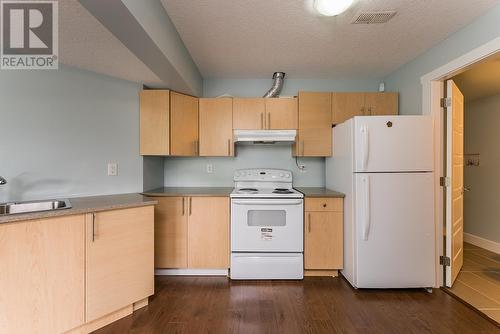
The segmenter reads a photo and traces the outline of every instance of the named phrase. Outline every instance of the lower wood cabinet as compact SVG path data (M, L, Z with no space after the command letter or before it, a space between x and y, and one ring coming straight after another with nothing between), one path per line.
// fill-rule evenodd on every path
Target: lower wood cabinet
M89 215L86 226L87 230L86 281L86 321L91 321L138 301L154 293L154 264L153 260L154 244L154 207L142 207L121 210L105 211Z
M337 198L305 198L304 251L304 268L307 270L337 270L343 268L343 199Z
M84 215L62 217L3 224L0 225L0 333L63 333L84 323L85 293L84 289L85 269L85 225Z
M154 206L143 207L67 216L0 224L0 333L88 333L129 314L141 303L147 306L147 297L154 293L154 265L153 260Z
M155 197L158 201L155 216L155 267L174 269L180 268L201 269L227 269L229 265L229 197L203 197Z

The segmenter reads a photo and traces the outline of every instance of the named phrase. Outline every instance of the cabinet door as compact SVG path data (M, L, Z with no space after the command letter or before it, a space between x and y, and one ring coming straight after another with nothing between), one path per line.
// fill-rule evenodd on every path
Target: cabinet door
M367 108L367 113L374 116L381 115L398 115L398 93L389 92L387 93L365 93L365 108Z
M227 269L229 266L229 198L225 197L189 197L188 228L188 268L194 268Z
M100 212L95 214L94 220L90 214L87 222L86 295L86 322L91 321L152 295L154 291L154 206Z
M339 93L335 92L337 93L332 93L332 124L339 124L355 116L360 116L365 115L365 93L354 93L346 92Z
M318 129L299 129L298 133L298 137L296 143L294 147L295 156L310 157L324 157L332 155L332 128L320 128Z
M65 217L36 220L0 225L0 333L63 333L84 323L84 296L85 242L84 235L85 227L83 214Z
M144 90L140 92L140 155L169 155L169 124L170 92L167 90Z
M266 128L275 130L290 129L297 129L298 123L298 105L297 98L265 98L266 114Z
M343 269L343 212L306 212L304 255L304 265L305 269Z
M233 141L233 128L232 130L233 117L232 98L201 98L199 102L200 134L200 156L234 156Z
M183 197L157 197L158 204L155 208L155 268L187 268L187 210L186 203L187 199Z
M299 129L308 129L331 128L331 93L315 92L299 92L298 100L299 120Z
M233 98L233 129L265 129L265 102L263 98Z
M198 150L198 98L174 92L171 92L170 110L171 132L170 154L176 156L198 156Z

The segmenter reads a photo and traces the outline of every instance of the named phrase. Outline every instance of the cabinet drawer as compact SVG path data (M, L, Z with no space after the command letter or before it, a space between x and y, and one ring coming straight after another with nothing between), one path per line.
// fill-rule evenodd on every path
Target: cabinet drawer
M305 198L305 211L324 211L343 212L343 198Z

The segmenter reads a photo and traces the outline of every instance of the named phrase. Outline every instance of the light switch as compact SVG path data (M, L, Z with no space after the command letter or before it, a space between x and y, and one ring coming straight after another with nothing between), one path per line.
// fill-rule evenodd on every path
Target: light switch
M117 163L108 163L107 168L107 175L110 176L117 176Z
M207 173L213 173L213 166L212 164L208 164L207 163L206 168Z

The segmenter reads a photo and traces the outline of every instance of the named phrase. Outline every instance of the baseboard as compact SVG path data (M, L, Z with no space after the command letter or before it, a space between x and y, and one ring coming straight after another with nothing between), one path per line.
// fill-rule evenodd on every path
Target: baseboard
M162 276L162 275L169 276L228 276L228 269L155 269L155 275Z
M496 242L477 236L468 233L464 233L463 238L464 242L467 242L471 244L485 249L495 253L500 254L500 243Z

